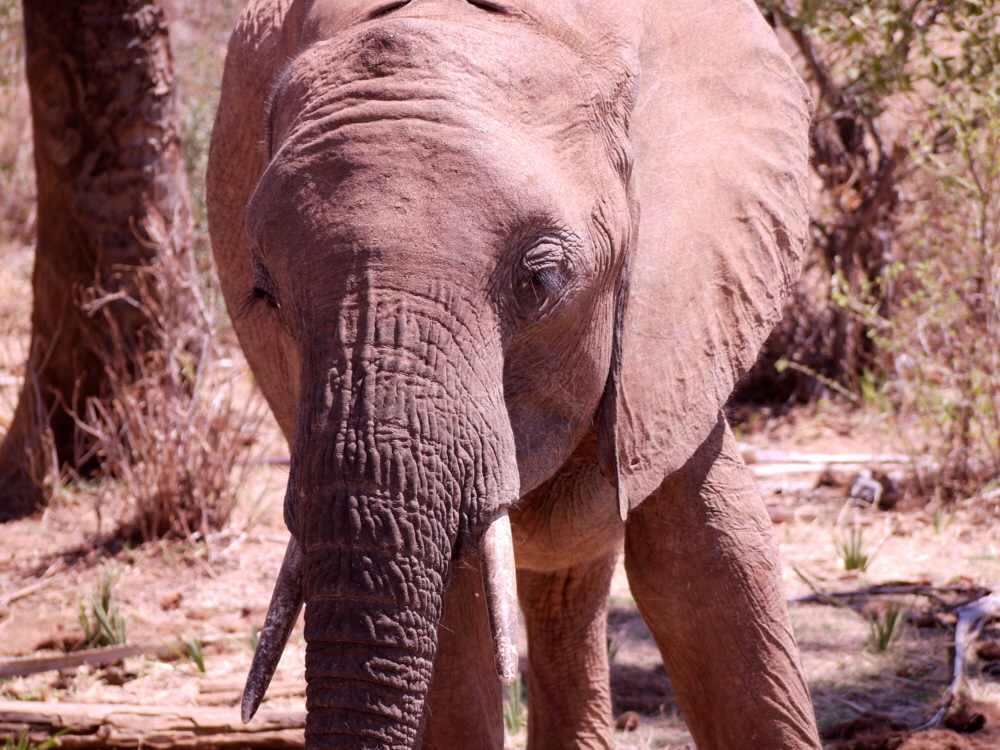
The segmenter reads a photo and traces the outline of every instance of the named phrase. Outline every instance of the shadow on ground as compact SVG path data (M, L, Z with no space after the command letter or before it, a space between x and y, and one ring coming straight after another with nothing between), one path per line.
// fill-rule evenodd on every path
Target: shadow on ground
M850 679L817 681L810 685L825 750L1000 750L1000 706L967 698L955 703L947 713L938 711L951 678L949 645L955 634L942 628L913 628L905 642L898 644L891 653L870 656L870 669L864 674L852 674ZM614 715L632 711L644 716L676 716L680 714L675 695L661 663L627 663L628 659L611 660L611 687ZM608 619L609 653L634 653L636 644L649 646L651 639L639 613L627 606L611 608ZM1000 682L1000 660L990 660L990 647L981 648L980 662L971 676L977 683L977 692L994 693ZM847 645L817 639L816 643L803 642L803 650L842 651ZM1000 641L997 641L996 655L1000 656Z

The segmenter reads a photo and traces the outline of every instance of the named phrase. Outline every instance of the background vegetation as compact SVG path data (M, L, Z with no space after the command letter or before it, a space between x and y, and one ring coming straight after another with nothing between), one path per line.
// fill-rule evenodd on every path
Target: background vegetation
M919 489L946 499L977 493L995 501L1000 459L1000 155L1000 2L945 0L760 0L759 6L793 56L816 101L812 156L814 174L813 241L800 288L740 394L743 399L801 401L835 393L891 416L911 449L925 458L918 473Z

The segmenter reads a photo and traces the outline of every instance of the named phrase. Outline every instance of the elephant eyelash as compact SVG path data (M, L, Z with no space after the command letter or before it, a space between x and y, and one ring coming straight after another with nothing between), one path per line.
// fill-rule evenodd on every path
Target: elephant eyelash
M373 20L384 16L409 4L410 0L404 0L401 2L396 2L374 11L368 16L368 20Z
M560 270L555 267L548 267L535 271L530 278L530 282L535 286L544 288L546 292L554 294L558 293L562 289L565 280Z
M535 269L525 269L525 273L516 284L515 292L518 302L518 316L527 320L536 318L549 310L557 303L566 283L564 275L558 267L552 266L547 266Z
M253 286L245 298L239 314L243 316L259 308L262 303L272 310L280 309L281 305L276 295L271 291L274 287L271 277L266 267L261 262L253 262Z
M280 305L273 295L265 289L255 285L247 294L239 310L237 317L242 318L259 309L262 303L271 309L279 309Z
M478 9L488 12L498 14L505 14L507 9L487 2L483 2L480 0L466 0L467 3Z

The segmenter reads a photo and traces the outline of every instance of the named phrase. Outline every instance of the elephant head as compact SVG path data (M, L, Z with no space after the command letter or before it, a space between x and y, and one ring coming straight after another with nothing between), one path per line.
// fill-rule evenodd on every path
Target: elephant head
M453 562L480 549L500 676L514 677L516 608L508 507L556 472L598 419L602 469L617 488L622 515L686 459L714 425L719 406L763 339L795 274L804 237L805 99L794 73L752 4L733 0L721 15L692 1L670 4L676 17L640 3L480 1L260 0L249 5L231 42L210 164L209 192L214 249L231 311L245 352L293 447L284 516L292 537L247 688L244 717L254 712L304 598L309 746L410 748L418 745L445 589ZM727 22L747 25L735 55L698 63L700 44L723 44Z

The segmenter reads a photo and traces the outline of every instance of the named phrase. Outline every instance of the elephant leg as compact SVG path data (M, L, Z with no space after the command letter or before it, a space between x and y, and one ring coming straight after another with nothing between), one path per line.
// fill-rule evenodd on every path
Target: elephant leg
M773 538L769 517L727 423L722 419L688 463L665 480L659 489L630 514L626 527L625 562L632 594L658 646L685 719L699 750L764 750L820 748L810 695L806 686L786 606L777 546Z
M528 634L528 750L607 750L611 749L611 707L606 630L609 588L618 554L617 550L592 561L554 572L518 571L518 592Z
M495 662L483 584L478 560L454 564L447 590L443 617L438 629L438 645L421 748L425 750L454 750L460 748L471 750L502 750L504 737L503 726L502 691Z

